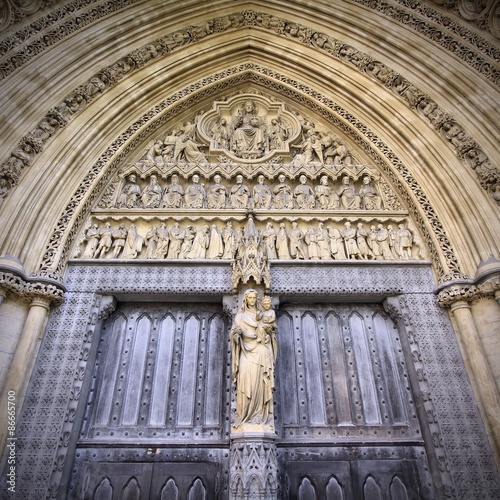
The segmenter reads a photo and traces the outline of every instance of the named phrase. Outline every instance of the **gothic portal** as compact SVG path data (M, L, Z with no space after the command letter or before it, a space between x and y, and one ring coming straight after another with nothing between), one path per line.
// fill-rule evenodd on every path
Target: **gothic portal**
M290 13L257 1L251 10L224 2L206 2L216 11L198 10L199 2L165 2L63 2L45 18L37 46L46 65L52 39L71 52L74 43L89 41L76 48L85 76L70 77L42 102L35 121L5 154L0 172L1 213L6 236L0 261L0 323L11 346L2 364L6 409L11 400L16 426L3 428L2 498L37 499L384 499L498 498L500 491L497 463L500 438L498 408L498 248L499 175L494 160L495 110L487 102L495 85L495 22L484 42L463 31L465 1L456 12L439 2L391 2L392 8L361 1L325 2L306 8L303 2L289 2ZM32 56L18 54L21 36L34 43L37 11L52 2L8 2L3 23L10 29L20 21L26 27L5 39L2 73L17 104L28 115L15 91ZM479 79L485 90L459 106L451 94L453 74L440 75L449 87L432 86L435 67L428 61L429 74L416 70L423 57L412 50L413 36L425 40L452 73L451 60L460 59L463 71L462 94ZM96 66L85 58L86 49L96 58L96 35L124 40ZM455 45L430 34L437 25L477 55L474 64ZM470 117L473 104L484 112L486 125L460 124L459 111ZM392 61L393 49L383 43L404 46L404 56ZM348 31L353 28L370 33L370 43ZM375 23L386 35L377 49ZM16 134L7 126L8 145ZM106 18L117 22L105 29ZM19 209L26 198L30 209Z

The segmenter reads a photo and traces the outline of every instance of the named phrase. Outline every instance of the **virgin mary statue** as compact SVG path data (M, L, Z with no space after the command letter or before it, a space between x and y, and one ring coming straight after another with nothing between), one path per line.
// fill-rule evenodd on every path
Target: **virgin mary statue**
M231 332L232 368L237 394L235 429L241 428L245 424L255 424L268 427L268 430L274 430L273 404L274 368L277 352L275 313L272 311L269 296L263 299L265 310L261 310L258 301L258 292L253 289L247 289L244 294L241 309L236 315Z

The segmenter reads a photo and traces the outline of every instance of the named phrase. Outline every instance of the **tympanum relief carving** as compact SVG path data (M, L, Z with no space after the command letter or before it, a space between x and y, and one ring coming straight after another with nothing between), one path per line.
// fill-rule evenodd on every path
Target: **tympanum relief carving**
M251 278L270 287L269 263L274 260L409 260L425 258L420 238L394 192L378 171L372 166L360 164L347 144L332 131L271 98L247 93L214 102L211 108L173 126L159 137L153 138L134 163L124 166L110 182L85 225L73 254L73 258L94 259L143 259L232 260L232 286L235 290L239 282L246 283Z

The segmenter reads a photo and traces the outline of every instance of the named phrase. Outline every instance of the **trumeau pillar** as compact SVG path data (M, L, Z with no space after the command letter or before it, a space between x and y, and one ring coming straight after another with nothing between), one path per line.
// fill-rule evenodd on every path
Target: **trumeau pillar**
M497 301L500 296L500 277L497 269L491 269L486 273L478 273L476 280L465 283L453 283L440 290L438 294L438 302L441 307L448 307L455 318L459 335L468 355L472 378L476 381L475 386L496 446L497 456L500 451L500 414L498 410L500 406L500 398L493 374L486 355L471 308L471 302L485 296L494 296Z
M232 411L230 445L229 496L231 500L255 499L268 500L277 499L278 487L278 467L274 427L273 397L267 401L268 408L259 407L257 411L245 408L242 399L251 407L253 397L261 393L255 386L255 380L250 380L251 376L256 374L265 378L264 387L269 387L272 395L274 382L274 365L276 353L275 316L272 306L269 310L271 316L269 333L259 331L259 326L263 325L258 312L256 316L258 327L254 333L252 317L249 322L251 332L246 330L241 315L246 313L246 297L253 294L258 300L258 304L267 301L269 305L277 305L269 296L264 299L258 291L263 287L256 284L255 288L248 287L237 295L223 297L226 311L232 316L231 342L232 348L232 372L234 383L235 395L233 399L234 411ZM259 349L265 349L266 345L271 358L274 347L274 358L262 374L260 366L257 373L245 375L245 361L239 361L247 355L243 351L249 348L249 358ZM257 335L256 343L252 347L252 332ZM249 385L253 386L251 396L247 390ZM241 394L243 384L245 383L245 394ZM258 336L263 335L262 341Z

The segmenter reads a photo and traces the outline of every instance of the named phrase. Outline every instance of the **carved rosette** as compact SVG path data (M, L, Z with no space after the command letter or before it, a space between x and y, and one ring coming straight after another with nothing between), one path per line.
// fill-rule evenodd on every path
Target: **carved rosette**
M271 500L277 498L277 472L278 468L276 450L274 440L254 440L242 441L236 440L231 443L230 470L230 500L262 499Z

